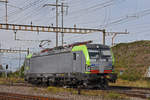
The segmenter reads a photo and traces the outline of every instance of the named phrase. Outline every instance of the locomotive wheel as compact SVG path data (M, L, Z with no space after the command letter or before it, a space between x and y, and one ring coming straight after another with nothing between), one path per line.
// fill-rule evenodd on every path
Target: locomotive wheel
M107 79L103 79L102 85L102 89L106 90L106 88L107 90L109 86L108 85L108 80Z

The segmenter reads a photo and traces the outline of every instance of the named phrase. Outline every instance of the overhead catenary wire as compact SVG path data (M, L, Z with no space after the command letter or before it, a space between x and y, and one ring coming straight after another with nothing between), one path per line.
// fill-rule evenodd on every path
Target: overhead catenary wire
M76 35L74 38L76 39ZM90 21L86 22L89 23L89 22ZM82 36L77 36L80 37ZM93 22L93 21L92 20L92 22ZM77 24L78 24L78 23L77 22ZM83 23L82 22L82 24L83 24ZM72 37L73 37L73 36L72 35ZM70 37L69 36L69 38L70 38Z
M78 11L69 12L70 16L66 18L73 19L78 17L76 16L86 15L87 12L91 12L89 13L93 14L91 13L96 12L94 11L98 9L99 10L106 7L113 5L112 2L113 1L115 0L110 0L112 1L108 1L112 4L106 4L108 3L107 1L105 6L104 4L106 3L102 3L98 4L101 5L101 6L95 9L96 8L92 8L96 5L89 7L85 8L77 10Z
M33 15L35 14L33 13L32 13Z
M95 11L94 11L95 9L93 10L93 9L91 9L89 10L87 9L85 12L86 12L84 15L81 10L81 12L79 11L79 13L78 13L77 15L75 14L75 15L73 14L72 16L74 17L71 17L69 16L69 17L66 17L67 20L68 20L68 18L69 18L69 22L72 22L76 20L76 18L80 18L80 17L77 17L78 15L79 14L80 16L82 15L82 18L84 16L86 17L86 16L89 16L89 15L87 15L87 12L90 12L90 14L92 15L92 13L94 13ZM107 7L110 7L116 3L117 4L117 2L115 2L112 0L113 2L111 2L111 0L110 1L106 1L106 4L109 2L111 2L110 4L107 5L104 5L102 8L104 7L105 8L106 7L107 8ZM76 23L76 24L80 24L83 25L83 24L87 24L88 22L90 22L90 25L91 23L95 23L97 19L95 19L95 21L86 21L86 22L80 22L80 23ZM71 18L73 21L70 21ZM122 1L125 1L125 0L122 0ZM96 9L96 10L99 10L99 9ZM110 20L110 18L107 19ZM92 12L90 11L93 10ZM109 22L107 21L107 23ZM118 0L115 0L118 1ZM105 3L104 4L105 4ZM74 15L74 16L73 15ZM108 16L109 17L109 16ZM102 23L102 22L101 23Z
M18 14L19 14L33 6L37 4L35 3L37 3L41 0L37 0L33 2L28 4L29 5L27 5L23 7L22 6L22 10L17 10L16 12L8 13L9 16L8 17L12 16L10 17L14 16L13 17L17 15ZM12 19L12 18L11 17L11 19Z
M92 9L96 7L101 7L105 6L105 4L110 3L115 0L110 0L108 1L107 1L103 3L93 5L89 7L80 9L75 11L69 12L71 14L75 14L81 12L79 13L83 12L81 13L86 12L87 12L87 11Z
M21 15L25 13L27 13L23 16L25 17L30 14L34 12L34 9L35 10L42 5L38 6L37 5L36 2L32 3L29 7L23 8L21 9L24 9L15 13L12 14L14 15L10 15L14 17L18 14L21 14ZM38 0L38 3L42 3L44 1L42 0ZM32 5L37 6L37 8L36 9L32 7ZM19 20L17 19L13 21ZM33 10L31 10L32 8ZM20 18L22 18L21 16ZM25 12L26 11L28 12ZM18 16L19 16L20 15L18 15Z
M17 10L12 9L8 9L8 11L13 11L11 10L15 11ZM22 3L25 4L25 3L26 2ZM27 1L29 2L30 0ZM25 1L26 1L27 0L25 0ZM9 4L9 3L8 2L8 4ZM8 13L9 15L9 12Z
M100 27L98 28L108 27L109 26L110 27L112 25L118 25L124 23L130 22L130 21L138 19L145 16L150 15L150 9L145 9L147 10L143 10L139 12L126 15L126 16L121 17L114 21L112 21L105 25L100 25L93 27L95 28Z
M33 17L37 15L38 15L42 8L41 6L39 6L35 7L31 12L24 12L26 13L25 16L18 20L17 18L11 22L16 22L21 23L23 19L24 20L27 20L28 18L32 19L30 18ZM42 4L44 4L43 2Z
M105 15L103 16L105 16L103 21L98 21L97 19L91 20L84 22L75 23L77 24L75 25L81 24L82 25L87 24L87 25L96 23L100 22L98 23L103 23L103 25L109 24L108 23L109 21L111 16L110 12L110 8L107 9L106 7L105 11ZM108 9L109 9L109 10L108 11Z
M31 10L30 13L32 13ZM10 14L11 16L13 15L11 14ZM22 9L24 9L23 7ZM16 13L15 12L15 14L16 14ZM11 18L10 17L10 19L11 19Z
M91 13L95 13L97 9L98 10L100 11L100 9L105 8L106 6L106 8L111 6L115 4L116 3L118 3L113 1L115 0L109 0L111 1L107 1L106 3L106 5L100 6L99 8L93 9L87 10L89 9L85 9L86 11L85 12L87 13L82 13L82 10L80 11L76 14L72 14L68 17L66 17L67 21L69 18L69 23L70 22L74 22L73 21L77 19L75 18L81 18L77 16L81 15L80 16L82 15L82 17L85 16L85 17L88 16L90 16L86 14L90 13L90 15L94 15ZM92 22L93 24L96 20ZM109 2L111 3L107 4ZM101 3L104 4L105 4L105 3ZM71 20L72 18L72 21L70 21ZM81 21L80 24L82 23ZM85 23L87 22L82 22ZM89 8L91 8L90 6ZM77 22L76 24L78 24ZM116 0L116 1L117 1L118 0ZM99 5L100 5L100 4L99 3ZM93 11L92 12L92 10L93 10ZM108 21L107 22L108 24Z

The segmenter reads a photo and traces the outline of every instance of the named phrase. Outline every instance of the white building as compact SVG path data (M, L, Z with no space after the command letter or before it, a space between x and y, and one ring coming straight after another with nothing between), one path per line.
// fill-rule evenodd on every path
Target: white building
M146 78L150 78L150 66L149 66L147 71L146 72L145 76Z

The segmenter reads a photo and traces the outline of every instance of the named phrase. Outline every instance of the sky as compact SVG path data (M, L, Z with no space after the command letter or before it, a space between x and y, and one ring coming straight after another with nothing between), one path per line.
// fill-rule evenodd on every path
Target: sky
M106 29L107 32L124 32L126 29L130 33L126 35L117 35L114 42L116 43L123 43L142 40L150 40L150 36L149 34L150 30L149 25L150 27L150 0L59 0L59 4L64 3L64 5L69 5L68 9L64 7L64 27L72 27L75 25L80 28L89 28ZM55 18L56 16L55 12L55 7L46 6L48 7L43 7L44 4L55 4L56 0L8 0L8 23L13 24L22 24L29 25L31 24L36 25L51 26L51 25L55 26L56 22ZM1 48L21 49L25 49L30 48L31 53L36 52L40 50L38 41L18 41L14 40L14 32L7 30L0 30L0 38ZM26 40L49 40L53 41L46 47L55 47L55 33L47 33L39 32L41 33L33 32L29 32L17 31L17 39ZM76 42L91 40L95 43L102 43L102 33L95 32L90 34L83 35L75 34L65 34L64 40L66 44L70 44ZM8 64L10 65L12 69L16 69L24 62L25 53L21 53L21 57L19 53L17 54L13 54L3 53L1 58L2 60L1 62L3 65ZM5 23L5 4L0 1L0 23ZM106 44L111 46L111 40L112 36L106 36ZM59 7L59 26L61 26L61 10ZM59 45L61 45L61 34L59 34ZM18 59L22 59L19 63Z

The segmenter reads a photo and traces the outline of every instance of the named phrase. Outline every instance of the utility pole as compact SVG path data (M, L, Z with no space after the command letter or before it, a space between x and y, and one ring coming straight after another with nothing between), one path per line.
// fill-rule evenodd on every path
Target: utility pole
M103 32L103 45L105 45L105 41L106 35L106 30L105 29L101 32Z
M6 14L6 24L8 24L8 19L7 10L7 6L8 0L6 0L5 4Z
M112 38L112 46L114 46L114 39L117 35L117 33L114 33L113 37Z
M112 38L112 46L114 46L114 41L115 37L119 34L129 34L129 32L127 32L127 30L124 32L106 32L108 36L109 34L113 35Z
M27 55L31 54L30 53L30 49L28 47L27 49Z
M63 32L64 34L63 29L63 12L64 14L63 8L65 7L69 7L67 6L62 3L61 6L59 3L58 5L58 0L56 0L56 4L46 4L42 7L51 6L55 6L56 8L56 48L58 45L58 14L59 16L58 11L58 7L61 7L62 19L62 33L61 31L62 35L62 46L63 44L63 39L64 35Z
M7 79L8 75L6 74L8 74L7 70L8 72L8 65L7 63L5 70L6 68L5 72L5 76Z
M56 8L56 48L58 45L58 7L61 5L58 5L58 0L56 0L56 4L46 4L42 7L51 6L55 6Z
M4 2L5 4L5 14L6 12L5 19L7 25L8 22L8 17L7 13L8 7L7 6L8 0L4 0L6 1L0 1L0 2Z
M19 55L19 77L21 77L21 48L20 46Z
M58 28L58 0L56 0L56 28ZM58 45L58 29L56 29L56 48Z
M63 27L63 16L64 10L63 12L64 9L63 8L64 4L62 3L61 9L62 17L62 35L61 33L62 37L62 45L63 47L64 40Z

